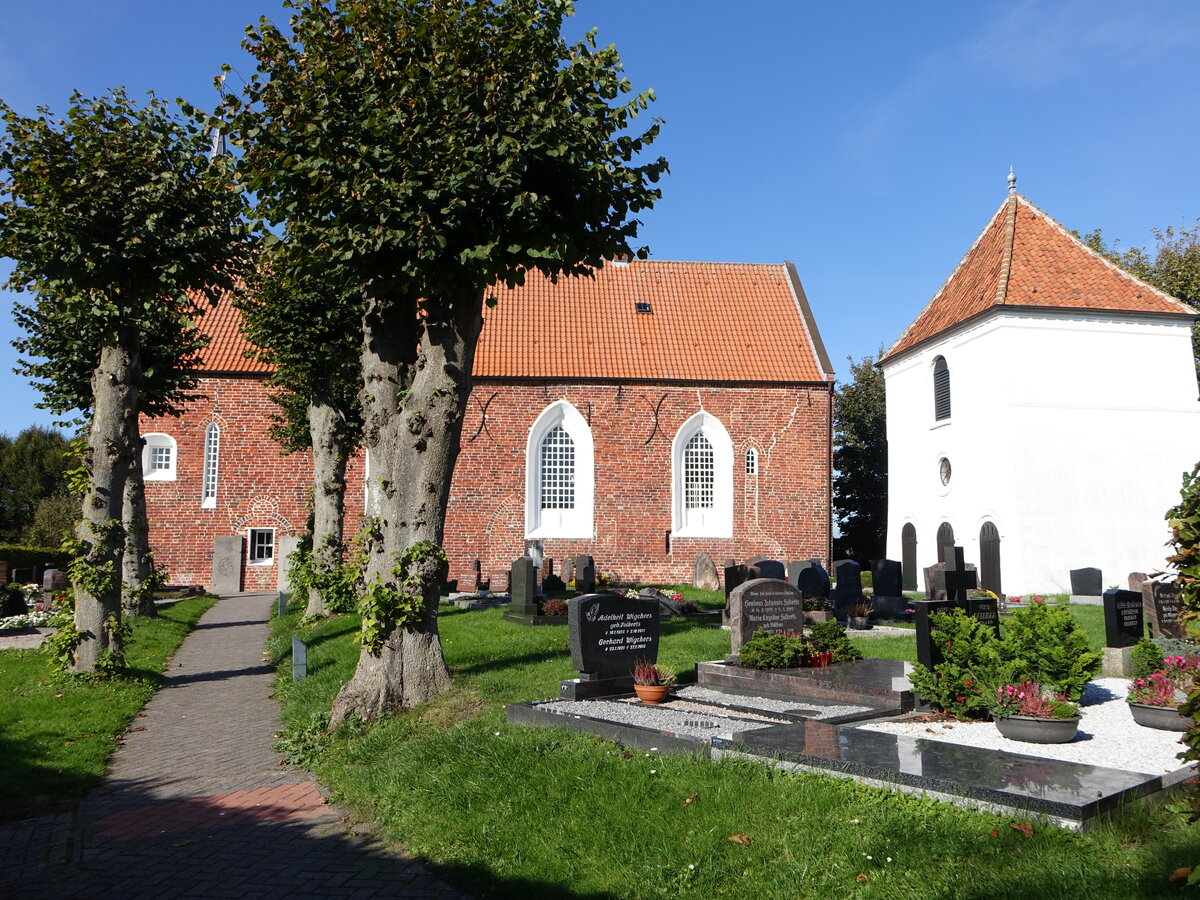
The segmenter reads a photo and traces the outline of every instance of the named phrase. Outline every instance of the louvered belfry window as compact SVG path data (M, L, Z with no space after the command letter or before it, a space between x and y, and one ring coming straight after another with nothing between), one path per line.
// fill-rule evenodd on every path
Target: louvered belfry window
M713 447L703 432L697 432L686 444L683 455L684 469L684 509L711 509L714 505L715 470Z
M572 439L561 425L556 425L546 435L541 444L540 489L540 508L545 509L575 509L575 448Z
M947 363L944 357L939 356L934 360L933 374L935 413L935 420L950 419L951 411L950 377Z

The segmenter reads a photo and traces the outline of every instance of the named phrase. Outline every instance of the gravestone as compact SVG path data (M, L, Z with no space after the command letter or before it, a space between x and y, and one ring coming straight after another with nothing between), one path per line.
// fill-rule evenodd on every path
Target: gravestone
M561 577L552 573L546 575L542 581L542 588L544 593L560 593L566 590L566 584Z
M799 575L802 570L810 565L808 561L789 561L786 566L787 581L794 586L799 588Z
M732 558L723 558L718 564L718 569L722 571L727 568L737 565L736 560Z
M596 572L594 560L590 555L585 554L576 556L575 565L575 571L576 591L581 594L593 594L596 588Z
M23 584L32 583L34 569L26 568L16 568L12 570L12 582Z
M749 579L765 578L769 578L781 580L787 580L785 565L780 561L768 559L762 559L755 563L748 566L749 574Z
M210 587L213 593L219 594L239 593L242 589L243 538L239 535L217 537L214 541L211 582Z
M1176 585L1172 582L1152 582L1147 584L1143 592L1143 601L1147 618L1149 622L1151 637L1167 637L1185 640L1187 634L1181 619L1182 610L1181 602Z
M813 562L801 570L798 576L798 582L797 586L804 598L813 599L825 599L829 597L831 585L829 574L819 562Z
M774 634L790 631L798 634L803 632L803 605L800 591L785 581L774 579L753 579L738 586L730 596L731 655L736 655L741 646L758 630L764 629Z
M835 616L841 619L850 615L850 609L855 605L863 602L863 597L861 579L861 568L858 563L851 560L842 560L834 563L835 579L833 591L833 604Z
M1093 567L1084 568L1070 571L1071 594L1077 596L1100 597L1104 592L1101 569Z
M295 535L283 535L278 537L278 546L277 550L281 564L277 568L277 580L276 591L293 592L288 576L291 565L289 557L297 550L301 539Z
M1128 576L1127 583L1128 589L1139 593L1143 592L1145 586L1150 580L1149 576L1143 572L1131 572Z
M938 645L933 641L931 616L937 612L941 612L956 608L955 604L945 599L929 600L914 601L912 606L916 609L915 622L916 629L917 661L922 665L931 669L943 661L943 656Z
M568 557L563 561L561 576L562 580L568 585L575 579L575 564L573 558Z
M541 540L525 540L525 555L531 559L535 568L540 570L542 568L544 556L543 544Z
M757 555L747 559L743 564L747 566L752 566L756 565L760 562L768 559L768 557L761 555Z
M901 610L907 606L907 600L903 597L902 582L902 565L898 561L883 559L872 561L872 604L877 615L886 618L893 618L899 615Z
M307 645L297 636L292 636L293 676L293 681L297 681L301 680L307 676Z
M42 586L43 592L48 592L50 593L65 589L68 585L68 581L66 572L53 568L49 568L43 573Z
M579 699L631 692L633 687L632 672L638 660L657 661L659 634L659 613L656 601L611 594L592 594L568 600L568 630L572 662L581 677L561 682L559 696L563 699Z
M961 608L967 609L967 592L978 587L978 577L974 566L967 566L964 561L964 553L962 547L953 547L953 561L944 561L945 566L944 576L947 599L956 604Z
M945 572L946 566L940 562L923 569L925 595L930 600L945 600Z
M735 564L724 568L724 589L727 607L732 591L749 579L748 566Z
M993 630L994 634L999 638L1000 630L999 601L988 597L968 597L966 601L966 610L968 614Z
M1112 589L1103 593L1106 642L1106 646L1116 648L1133 646L1144 637L1144 614L1142 593L1133 591Z
M656 602L659 606L660 613L663 618L670 618L674 616L684 616L685 614L682 608L676 603L664 592L655 588L644 588L639 591L639 598Z
M538 616L538 606L536 600L536 570L532 560L525 555L513 561L511 568L511 600L509 608L509 612L527 616Z
M695 559L693 571L693 586L699 589L712 591L721 590L721 584L716 566L709 554L702 552Z

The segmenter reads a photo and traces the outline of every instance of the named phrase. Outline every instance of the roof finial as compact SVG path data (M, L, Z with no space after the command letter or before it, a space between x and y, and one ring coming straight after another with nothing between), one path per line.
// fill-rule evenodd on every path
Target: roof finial
M1013 170L1013 168L1010 164L1010 171L1007 177L1008 189L1010 193L1015 193L1017 185L1017 178Z

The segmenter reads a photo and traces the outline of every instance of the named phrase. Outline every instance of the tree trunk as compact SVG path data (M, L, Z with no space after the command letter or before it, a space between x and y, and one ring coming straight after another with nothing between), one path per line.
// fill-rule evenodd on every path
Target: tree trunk
M80 638L74 652L74 672L93 672L108 654L119 656L122 649L114 638L115 625L121 622L121 575L124 546L123 497L137 433L136 420L141 375L136 340L131 328L120 327L117 341L102 346L98 365L92 375L93 407L86 462L91 477L76 534L81 546L81 559L72 577L76 604L75 623Z
M126 535L125 551L122 566L122 607L124 615L154 617L158 615L154 604L152 574L153 559L148 540L148 521L146 509L141 452L142 441L139 434L133 444L133 450L124 492L124 524Z
M389 292L387 286L373 282L365 287L362 348L364 440L372 462L368 491L368 527L374 526L365 576L368 592L377 584L396 596L405 592L394 570L405 550L420 541L441 545L448 496L470 384L473 357L482 319L483 286L461 289L452 296L440 297L424 319L419 319L416 298ZM424 703L450 687L450 677L441 650L437 624L437 601L447 566L427 558L420 564L421 604L419 614L406 624L392 624L378 650L363 646L355 676L338 692L330 720L334 727L352 713L368 722L392 711Z
M308 417L312 447L313 471L313 522L311 568L319 576L310 587L305 617L325 614L327 602L320 576L326 576L341 566L344 547L343 523L345 496L345 476L347 460L345 423L343 417L329 404L315 397L309 402Z

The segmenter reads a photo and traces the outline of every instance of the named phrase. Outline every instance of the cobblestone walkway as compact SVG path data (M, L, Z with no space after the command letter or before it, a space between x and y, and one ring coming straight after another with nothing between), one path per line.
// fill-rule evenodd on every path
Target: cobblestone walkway
M203 618L169 663L166 686L145 706L112 761L106 783L86 796L74 812L0 826L0 897L61 898L373 898L463 898L429 873L421 862L388 850L342 809L327 803L309 773L280 765L272 747L278 724L278 704L269 698L274 671L261 660L273 594L242 594L223 597Z

